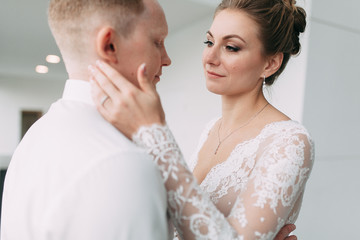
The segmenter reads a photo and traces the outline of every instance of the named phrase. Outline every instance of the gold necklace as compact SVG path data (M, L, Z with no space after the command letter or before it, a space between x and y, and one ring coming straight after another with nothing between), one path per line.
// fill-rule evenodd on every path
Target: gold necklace
M242 125L231 132L224 138L221 141L220 138L220 130L222 123L222 119L219 125L218 132L218 144L214 153L214 155L216 155L221 144L229 137L235 132L240 129L246 126L247 125L258 115L270 104L268 102L263 108L254 115L246 122Z

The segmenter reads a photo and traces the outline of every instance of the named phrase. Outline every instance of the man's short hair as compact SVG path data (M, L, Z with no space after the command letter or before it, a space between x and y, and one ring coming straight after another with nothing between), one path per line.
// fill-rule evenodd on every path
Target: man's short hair
M144 11L144 5L143 0L50 0L48 11L48 19L50 27L57 42L61 49L61 45L66 46L70 44L74 48L84 47L82 39L85 36L82 34L91 28L92 24L96 24L94 21L101 19L111 24L118 33L125 37L129 35L134 28L137 17L139 15Z

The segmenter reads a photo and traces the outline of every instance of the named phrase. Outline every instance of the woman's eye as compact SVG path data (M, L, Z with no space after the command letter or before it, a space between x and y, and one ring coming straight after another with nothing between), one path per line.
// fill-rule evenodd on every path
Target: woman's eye
M204 44L205 44L209 47L213 46L213 43L209 40L205 41Z
M226 49L231 52L237 52L241 49L238 47L236 47L228 45L227 47L226 45Z

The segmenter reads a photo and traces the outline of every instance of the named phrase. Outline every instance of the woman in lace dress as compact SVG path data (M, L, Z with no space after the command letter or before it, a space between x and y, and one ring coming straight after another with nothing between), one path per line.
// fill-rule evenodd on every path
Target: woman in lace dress
M94 97L99 110L105 118L137 144L148 151L161 171L168 196L169 210L180 239L273 239L282 227L287 223L294 223L299 213L306 182L310 174L314 158L314 146L308 133L302 125L290 119L284 114L268 103L263 94L263 85L271 85L284 69L291 55L297 55L300 49L299 34L304 31L306 23L304 9L296 6L294 0L223 0L216 10L214 20L206 36L203 64L208 90L222 96L222 116L210 122L203 131L195 157L187 165L166 123L161 104L152 79L146 79L146 66L139 67L138 76L140 89L130 84L106 64L99 62L93 77L99 84L94 83ZM100 101L106 95L106 102Z

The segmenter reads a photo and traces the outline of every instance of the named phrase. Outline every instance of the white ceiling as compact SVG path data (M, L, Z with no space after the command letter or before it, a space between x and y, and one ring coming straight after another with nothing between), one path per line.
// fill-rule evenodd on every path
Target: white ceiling
M46 13L48 0L1 0L0 7L0 78L40 78L65 79L66 75L63 63L57 64L52 64L46 63L45 58L48 54L53 54L60 55L48 27ZM181 0L158 0L164 9L168 21L170 34L193 22L198 20L212 12L214 8L212 0ZM41 75L35 72L35 66L39 64L44 64L49 66L49 73L45 75Z

